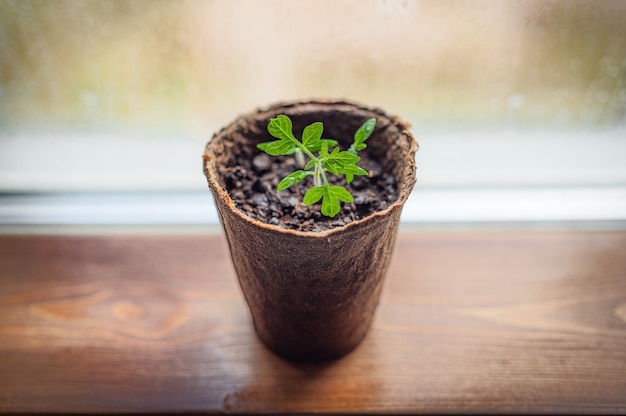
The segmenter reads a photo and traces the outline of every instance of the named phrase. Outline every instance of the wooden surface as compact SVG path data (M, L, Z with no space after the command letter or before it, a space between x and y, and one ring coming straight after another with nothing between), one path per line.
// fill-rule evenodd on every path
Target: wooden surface
M256 339L227 254L223 236L0 236L0 412L328 412L604 413L626 413L626 232L474 232L470 233L401 233L372 331L360 347L340 361L315 365L288 363L269 353Z

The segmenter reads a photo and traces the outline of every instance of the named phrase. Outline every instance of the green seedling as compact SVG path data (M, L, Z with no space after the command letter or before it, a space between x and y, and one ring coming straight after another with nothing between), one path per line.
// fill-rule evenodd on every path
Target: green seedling
M323 128L323 122L315 122L307 126L303 131L301 141L294 136L291 119L285 115L280 115L275 118L271 118L267 128L269 133L278 140L257 144L258 148L271 156L294 155L300 169L284 177L276 187L279 192L305 180L309 176L313 176L313 187L308 190L303 199L304 204L310 206L322 200L321 213L326 216L333 217L339 213L341 209L340 202L353 202L353 196L345 187L337 185L330 185L326 174L344 175L349 185L356 175L367 175L368 171L356 165L360 158L356 153L366 148L365 141L371 136L376 124L376 118L370 118L358 128L354 135L354 140L348 151L340 151L337 140L322 138ZM305 157L309 158L307 163Z

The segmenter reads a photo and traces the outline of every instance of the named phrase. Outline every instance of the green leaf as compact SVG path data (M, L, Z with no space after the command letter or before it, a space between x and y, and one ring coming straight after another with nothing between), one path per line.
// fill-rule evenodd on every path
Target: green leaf
M355 168L348 171L354 173L358 171L355 163L359 161L360 157L352 153L346 151L340 152L338 148L335 148L332 153L327 156L327 158L323 159L322 165L324 169L336 175L340 175L344 169L348 166L354 166Z
M356 165L350 164L342 167L339 172L341 174L345 174L350 173L356 175L366 176L369 174L368 171Z
M352 153L345 151L339 152L338 148L335 148L333 152L328 156L328 159L345 164L353 164L357 162L362 158Z
M336 197L338 200L350 203L354 201L353 197L349 191L345 188L341 186L337 185L333 185L335 186L329 186L328 189L328 193L334 197Z
M332 186L325 186L321 210L322 214L331 217L333 217L339 213L341 209L340 201L349 202L353 202L353 198L349 191L341 186L336 185Z
M302 137L302 143L308 148L313 145L321 140L321 136L323 131L323 122L315 122L305 127Z
M337 164L335 164L328 160L324 160L322 163L322 167L326 170L330 172L335 175L338 175L339 173Z
M310 189L305 196L304 201L305 205L311 205L317 202L321 197L322 199L321 213L326 216L333 217L337 215L341 210L341 201L348 202L353 202L353 198L349 191L347 191L344 187L336 185L332 186L325 185L316 187Z
M344 167L339 170L339 174L343 174L345 177L348 184L351 184L354 179L355 174L356 175L360 175L364 176L368 175L368 172L364 169L356 165L345 165Z
M376 118L370 118L363 123L357 130L354 135L354 139L355 149L359 150L356 145L364 143L370 136L374 130L376 123Z
M328 155L328 142L324 141L322 141L322 143L321 148L319 152L319 156L322 158L326 158Z
M327 146L327 148L331 148L338 145L338 141L331 139L322 139L310 145L307 145L307 149L312 152L316 152L320 151L324 142L326 142Z
M293 134L292 129L292 123L289 117L285 115L281 114L275 118L271 118L267 128L268 132L274 137L284 140L289 141L297 141Z
M277 153L279 154L268 153L266 150L269 145L276 142L284 142L283 140L279 140L277 141L272 141L264 142L257 144L257 148L262 151L272 155L274 156L277 155L291 155L295 153L297 149L297 146L290 143L291 149L289 150L285 153ZM278 147L282 147L282 145L275 144L271 149L271 151L281 150L276 148ZM285 145L286 149L287 145Z
M321 200L321 213L326 216L335 217L341 210L341 202L353 202L353 197L347 189L341 186L328 184L326 174L345 175L347 182L351 183L356 175L368 175L367 171L356 165L360 158L356 153L366 147L365 142L374 130L376 122L375 118L368 119L355 133L354 142L347 151L340 151L337 140L329 139L322 139L323 127L322 122L315 122L304 128L301 143L293 134L293 126L291 120L285 115L279 115L269 121L267 129L269 133L278 140L260 143L256 146L261 150L271 155L285 155L295 153L298 160L304 151L311 159L302 170L298 170L284 177L277 186L277 191L282 191L303 180L310 175L316 175L317 185L323 181L324 185L311 187L304 195L303 202L307 205L313 205ZM305 165L304 161L300 161L299 166Z
M346 182L351 183L354 179L354 175L365 176L369 175L369 172L359 166L355 165L347 165L339 170L339 174L346 176Z
M310 188L306 193L303 199L303 203L308 206L312 205L319 201L324 195L324 192L327 186L318 186L316 187Z
M265 152L265 150L270 143L273 143L270 141L266 142L264 142L257 144L257 148L260 150Z
M277 186L277 191L279 192L290 187L291 186L304 180L304 179L311 173L303 170L297 170L287 176L281 180Z
M286 155L290 153L296 145L292 142L285 140L277 140L269 143L263 150L268 154L274 156L282 155Z

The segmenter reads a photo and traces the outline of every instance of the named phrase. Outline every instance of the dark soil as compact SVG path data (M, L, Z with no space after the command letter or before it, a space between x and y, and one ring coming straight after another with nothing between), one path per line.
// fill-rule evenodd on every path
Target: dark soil
M384 210L398 198L397 182L394 176L384 171L378 162L369 158L365 152L359 152L361 159L357 164L369 172L369 176L357 176L349 186L343 177L327 174L330 183L345 186L353 194L354 203L342 203L342 211L333 218L323 216L320 211L320 202L310 207L303 204L302 199L307 190L314 185L312 176L278 193L276 187L280 180L297 169L295 158L289 156L273 157L260 152L251 160L237 160L232 167L221 167L221 173L225 186L238 209L250 217L266 223L276 225L283 228L304 231L321 231L341 226L366 217L375 212Z

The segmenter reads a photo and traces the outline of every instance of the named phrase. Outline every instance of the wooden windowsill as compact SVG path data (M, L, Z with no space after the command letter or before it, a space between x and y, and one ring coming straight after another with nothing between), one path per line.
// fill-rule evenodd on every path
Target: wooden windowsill
M284 361L266 350L256 337L228 255L223 235L0 236L0 412L69 413L163 412L416 413L466 412L483 413L571 413L626 412L626 232L433 232L400 234L373 327L365 341L351 354L333 363L301 364Z

